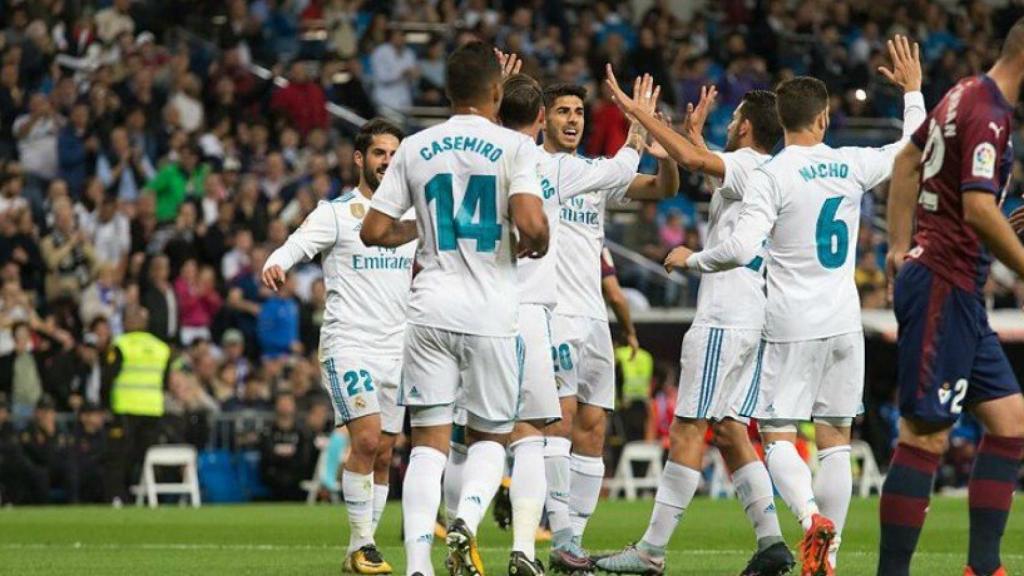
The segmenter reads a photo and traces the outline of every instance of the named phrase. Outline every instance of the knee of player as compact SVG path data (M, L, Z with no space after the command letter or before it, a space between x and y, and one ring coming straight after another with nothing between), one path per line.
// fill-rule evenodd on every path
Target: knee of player
M735 449L747 440L747 432L745 427L729 423L725 421L714 422L713 429L715 436L715 443L718 448L723 451Z
M378 450L380 443L380 432L373 430L362 430L358 432L350 431L352 450L365 458L372 459L376 459Z
M389 447L377 450L373 466L374 472L378 475L386 473L390 471L393 449Z

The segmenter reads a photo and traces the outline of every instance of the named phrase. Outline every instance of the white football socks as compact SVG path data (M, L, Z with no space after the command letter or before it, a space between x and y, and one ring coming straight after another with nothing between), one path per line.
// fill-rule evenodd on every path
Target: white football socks
M648 527L641 541L645 550L660 558L665 555L665 548L685 511L691 502L701 480L701 472L669 460L664 467L655 497L655 501Z
M591 516L596 508L599 499L604 477L605 467L602 457L583 456L572 452L570 459L571 474L569 508L574 538L581 539Z
M475 535L480 522L499 487L504 473L506 452L505 447L495 441L477 441L470 446L466 454L465 468L473 473L464 475L457 513L457 517L463 520L471 532Z
M569 510L569 497L571 484L570 461L571 441L566 438L549 435L546 439L545 450L545 471L547 483L547 495L545 504L547 512L549 526L552 533L552 545L557 548L567 546L572 537L572 527Z
M443 483L443 490L446 515L446 522L449 524L455 520L461 493L463 474L466 458L466 446L461 444L452 444L450 447L444 472Z
M345 469L342 474L342 491L347 510L350 527L350 538L347 552L350 553L368 544L373 543L373 474L359 474Z
M535 559L535 544L536 532L541 520L547 489L545 478L545 459L544 438L540 436L531 436L515 442L510 446L513 462L510 490L510 496L513 513L513 545L512 550L521 552L531 561Z
M761 460L756 460L741 467L733 473L732 480L745 512L754 529L757 540L758 550L762 550L778 542L784 542L779 524L774 499L773 486L767 470Z
M811 471L799 455L793 443L788 441L776 441L766 445L766 458L767 468L776 488L789 508L796 516L805 531L810 528L813 515L819 513L812 486Z
M417 572L425 576L433 576L434 572L431 560L431 548L434 537L434 527L437 511L441 498L441 480L447 458L444 454L437 450L426 446L417 446L412 449L403 484L402 506L405 536L405 545L407 564L405 573L409 576Z
M373 520L372 527L374 534L378 526L386 505L389 492L389 484L374 484L373 489Z
M840 539L847 515L852 495L852 475L850 455L851 449L850 445L841 445L819 451L818 456L819 464L814 484L814 493L822 514L831 520L835 524L836 536L829 552L830 562L835 568Z

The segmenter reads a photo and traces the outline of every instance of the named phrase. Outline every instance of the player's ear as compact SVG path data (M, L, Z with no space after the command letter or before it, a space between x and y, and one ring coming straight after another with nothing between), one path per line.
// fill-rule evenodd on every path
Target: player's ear
M544 106L541 106L538 112L537 118L535 119L535 123L543 129L545 124L546 114L546 110Z
M364 157L361 151L356 150L353 155L353 162L357 168L362 169L364 165Z

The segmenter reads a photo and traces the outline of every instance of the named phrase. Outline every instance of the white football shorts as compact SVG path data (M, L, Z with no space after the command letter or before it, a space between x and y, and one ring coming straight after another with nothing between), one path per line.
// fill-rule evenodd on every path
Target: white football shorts
M718 421L729 417L745 423L749 421L748 414L753 410L757 397L757 389L761 363L762 343L760 330L731 329L702 326L693 326L686 333L682 342L680 376L675 416L679 418Z
M523 421L542 420L550 423L561 419L561 412L553 362L553 352L550 323L550 312L545 306L533 304L521 304L519 311L519 323L520 335L523 340L525 352L519 414L519 420ZM555 355L554 362L558 361Z
M409 324L406 329L403 368L398 403L409 408L412 425L416 427L452 424L456 407L466 409L466 426L483 432L500 434L511 432L517 417L524 350L521 337L492 337L452 332L438 328Z
M327 356L321 362L321 380L331 398L335 416L335 423L339 426L366 415L380 413L382 431L396 435L402 431L405 409L396 403L402 370L402 358L393 356L376 356L352 352Z
M810 420L815 417L824 418L853 418L863 411L862 399L865 369L863 332L858 331L815 340L788 342L766 342L756 408L749 415L762 420Z
M581 316L560 315L556 312L552 320L552 332L554 343L555 376L559 397L576 396L579 402L613 410L615 399L615 376L614 353L608 321Z

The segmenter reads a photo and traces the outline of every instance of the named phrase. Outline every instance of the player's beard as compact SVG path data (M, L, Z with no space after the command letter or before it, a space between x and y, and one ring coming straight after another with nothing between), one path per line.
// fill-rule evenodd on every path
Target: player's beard
M363 178L370 190L375 191L378 187L380 183L380 178L377 173L375 169L371 169L367 166L364 166L362 173Z
M725 147L725 152L731 152L735 151L738 147L738 136L733 129L727 135L727 139Z

